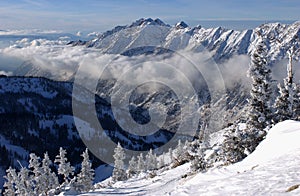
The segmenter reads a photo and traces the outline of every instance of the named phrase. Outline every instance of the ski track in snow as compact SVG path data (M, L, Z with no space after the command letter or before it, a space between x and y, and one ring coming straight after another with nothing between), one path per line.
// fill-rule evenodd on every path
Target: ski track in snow
M190 164L188 163L173 169L168 170L152 178L148 178L144 175L139 176L122 182L118 182L107 188L97 189L93 192L82 194L86 196L91 195L178 195L182 196L199 195L281 195L300 195L300 188L294 190L290 192L286 192L289 187L296 185L300 185L300 142L296 142L300 137L300 122L290 121L286 121L278 124L270 130L265 140L258 146L256 151L251 154L241 162L225 167L219 168L214 168L205 173L201 173L183 178L182 176L186 174L190 171ZM269 155L264 159L260 159L267 151Z

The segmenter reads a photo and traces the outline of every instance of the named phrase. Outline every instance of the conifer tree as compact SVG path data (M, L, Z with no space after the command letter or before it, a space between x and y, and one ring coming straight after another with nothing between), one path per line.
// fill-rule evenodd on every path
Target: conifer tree
M292 119L293 113L293 90L292 92L293 86L288 82L287 78L284 79L284 83L283 87L279 82L278 86L279 90L279 95L276 99L275 103L275 107L276 111L275 112L274 121L277 122L283 121L288 119Z
M197 151L196 156L195 154L193 161L192 159L191 167L192 171L203 171L207 169L207 163L205 159L205 155L204 150L203 148L198 148Z
M47 195L50 190L53 189L57 188L59 186L58 179L55 173L51 171L51 170L50 166L52 165L52 161L51 161L47 152L46 152L42 161L42 166L41 168L42 172L42 176L41 178L42 182L41 186L42 194Z
M88 153L88 149L86 148L82 155L83 159L81 166L81 172L78 174L77 179L76 186L78 191L83 192L87 192L92 189L93 185L94 175L94 170L92 169L92 165L90 162Z
M23 166L18 174L18 181L14 182L16 183L16 194L19 195L30 196L35 194L34 191L34 187L31 179L29 174L29 170L26 168L24 167Z
M15 185L18 180L18 177L15 169L12 169L10 166L6 171L6 176L3 177L6 179L6 180L3 187L4 187L4 191L5 190L3 194L5 195L3 196L15 196L15 194L16 190Z
M161 168L165 166L165 156L166 156L165 152L159 157L158 164L158 168Z
M259 34L259 41L254 51L251 56L251 61L250 66L248 71L248 75L252 80L252 85L250 93L251 96L249 100L249 109L247 115L246 129L240 130L239 131L238 126L234 125L227 130L224 135L225 139L223 143L220 158L227 163L233 163L241 160L245 157L250 153L254 151L257 146L263 139L266 134L265 130L270 124L272 120L271 99L271 80L271 71L268 65L267 56L267 49L265 41L261 33L257 33Z
M38 195L42 192L43 188L41 187L43 184L44 183L42 179L42 171L40 165L40 158L33 153L31 153L30 156L29 164L29 168L31 169L33 174L32 179L34 187L34 194Z
M137 173L137 162L135 157L133 156L129 162L129 164L127 172L129 178L131 177Z
M205 157L205 153L208 148L205 141L194 140L189 146L187 142L185 148L186 149L188 150L191 157L193 157L191 163L191 167L192 171L203 171L207 169L208 168L208 164L206 159Z
M157 158L155 154L154 154L152 149L151 148L146 156L145 166L146 164L146 170L153 170L157 168Z
M126 179L126 172L124 170L124 166L125 152L119 142L116 148L115 147L113 158L114 156L114 166L112 178L115 181L121 181Z
M260 40L256 47L256 48L251 57L251 62L250 67L248 73L249 77L251 77L252 81L252 86L250 94L251 94L250 105L250 109L248 115L249 119L247 123L251 128L254 128L262 131L265 128L269 125L271 118L271 114L270 97L272 93L271 88L271 82L272 78L271 75L271 71L268 65L267 56L266 58L267 52L267 48L264 39L260 37Z
M266 134L266 132L264 129L268 127L272 118L270 98L272 93L271 88L271 71L268 65L267 56L267 48L263 37L260 35L260 40L256 47L256 48L251 57L251 61L250 66L248 73L252 80L251 97L249 102L250 106L248 113L247 130L242 134L242 142L244 143L244 147L246 151L252 152L260 142Z
M245 139L243 134L246 133L242 130L239 130L238 125L233 125L230 127L226 129L224 135L224 139L225 138L222 144L221 149L222 150L221 154L220 159L224 161L225 164L235 163L245 158L249 153L245 147L245 146L248 141L246 137Z
M294 120L298 120L299 122L300 118L300 85L299 83L295 85L294 100L294 107L293 114L294 114L293 118Z
M145 170L145 164L142 152L138 157L137 164L137 168L138 172L144 172Z
M182 159L185 153L184 146L181 141L182 140L178 140L178 143L174 154L176 159L179 161Z
M61 147L59 151L59 155L56 156L55 162L58 163L58 174L63 175L64 179L64 181L63 186L65 183L69 183L70 177L70 176L74 174L74 167L71 166L69 162L67 162L66 154L67 154L66 150L65 150Z
M283 121L289 119L297 119L299 114L299 108L300 104L299 97L300 99L299 92L299 87L298 85L294 83L293 62L294 56L297 52L295 41L293 42L291 47L288 51L288 58L289 60L287 66L287 76L284 80L284 85L282 86L279 82L278 86L279 90L279 95L276 100L275 105L275 110L276 108L274 121L277 122Z

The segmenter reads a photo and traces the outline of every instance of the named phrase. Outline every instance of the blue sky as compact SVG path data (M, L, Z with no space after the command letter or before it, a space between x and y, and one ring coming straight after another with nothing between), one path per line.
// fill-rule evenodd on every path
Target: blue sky
M250 21L255 21L300 20L300 0L232 0L210 0L206 1L202 0L132 0L128 1L122 0L0 0L0 29L31 29L35 28L42 29L55 29L67 31L103 31L118 25L128 24L135 20L144 17L160 18L167 23L172 24L182 20L193 26L204 21L208 24L218 21L235 21L239 20Z

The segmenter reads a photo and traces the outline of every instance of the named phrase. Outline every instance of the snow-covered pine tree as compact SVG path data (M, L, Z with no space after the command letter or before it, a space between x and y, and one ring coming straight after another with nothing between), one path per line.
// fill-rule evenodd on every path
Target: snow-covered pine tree
M34 188L34 193L35 195L39 195L42 192L43 188L41 186L43 185L42 174L40 159L41 158L37 156L33 153L31 153L30 156L29 164L29 168L30 168L33 174L32 179L33 184Z
M113 158L114 156L114 167L113 171L112 178L114 181L121 181L126 179L126 173L124 169L124 165L125 153L119 142L116 148L115 147Z
M219 158L227 163L234 163L240 161L250 153L254 151L257 146L263 139L266 134L265 128L267 128L272 120L271 101L271 86L272 80L271 75L271 71L268 65L267 56L267 49L265 41L262 35L258 31L259 39L257 46L251 56L251 61L250 66L248 72L248 77L251 77L252 81L252 85L250 93L251 97L249 100L249 109L247 115L246 129L239 130L237 125L232 125L234 126L228 128L224 135L225 139L222 145L221 150L220 156Z
M127 169L127 174L128 178L132 177L133 176L137 173L137 162L135 157L133 156L129 162L128 171Z
M276 108L274 121L277 122L283 121L289 119L297 119L299 114L299 105L300 107L299 100L299 86L296 86L298 85L294 83L293 62L294 57L295 59L295 54L300 53L296 51L300 50L299 49L298 43L294 40L291 47L288 51L288 58L289 60L287 66L287 76L284 80L284 84L282 87L280 83L278 85L279 91L279 95L276 100L275 103L275 110ZM295 48L298 47L298 49Z
M226 129L224 135L223 135L225 139L224 140L221 147L221 155L219 158L226 164L235 163L242 160L243 159L248 155L246 150L244 146L244 144L248 140L243 137L244 132L240 130L239 131L238 125L232 125L232 126Z
M4 191L3 195L6 196L15 196L16 189L15 187L16 181L20 181L18 179L18 177L15 169L12 169L10 166L6 171L6 176L3 177L6 179L6 180L3 187L4 187Z
M28 196L35 195L34 193L34 189L33 185L32 180L29 175L29 170L26 168L24 167L23 166L18 174L18 181L15 182L16 193L17 195Z
M58 179L55 173L51 171L51 170L50 166L52 165L52 161L51 161L47 152L46 152L42 161L42 168L41 166L42 174L41 179L42 183L40 187L42 191L41 193L44 195L47 195L50 190L53 189L57 188L59 186Z
M93 188L94 174L94 170L92 169L92 165L89 159L88 151L87 147L86 149L82 154L83 160L81 166L81 172L78 174L76 184L76 190L80 192L87 192Z
M208 168L208 164L206 159L205 157L205 153L207 149L207 145L206 142L198 140L194 140L194 141L190 143L186 143L187 147L185 147L189 152L190 158L188 158L192 160L191 163L191 170L194 171L203 171L207 169Z
M183 152L184 156L183 158L187 160L187 161L191 159L192 158L191 156L192 142L188 140L186 140L183 146ZM202 144L202 146L205 146L205 148L209 148L209 141L203 141Z
M181 141L182 140L178 140L178 143L174 153L174 155L177 161L181 161L183 158L185 153L184 146Z
M208 166L207 167L207 163L205 159L205 149L203 148L198 148L197 151L196 156L195 154L193 161L192 159L191 167L192 171L204 171L206 170Z
M293 113L293 107L292 109L293 103L293 93L292 88L293 90L293 84L291 84L288 82L288 78L286 78L284 79L284 83L283 87L279 82L278 86L279 90L279 95L276 99L274 107L275 107L276 111L275 110L274 121L276 122L280 122L288 119L292 119Z
M268 65L267 56L267 49L266 44L264 38L260 35L260 39L251 57L251 61L248 73L252 80L251 97L249 101L250 106L248 113L247 128L245 134L243 134L244 138L240 138L244 141L245 146L244 146L247 151L252 152L260 142L266 134L266 132L264 129L268 127L272 118L270 98L272 93L271 88L271 83L272 79L271 75L271 71Z
M248 114L248 120L247 124L257 129L262 130L268 126L270 122L271 118L271 114L270 97L272 93L271 88L271 83L272 79L271 75L271 71L268 65L267 56L266 58L267 53L267 49L266 44L263 37L261 37L259 42L256 47L256 48L251 57L251 61L248 73L249 77L251 77L252 81L252 86L250 94L251 94L250 104L250 108Z
M165 162L165 158L166 156L165 151L160 157L159 155L158 163L158 167L159 169L164 167L166 165Z
M294 92L294 108L293 115L294 113L293 119L298 120L299 122L300 118L300 84L298 84L300 83L296 84Z
M150 171L156 169L157 167L157 158L155 154L154 154L152 149L151 148L146 156L145 164L146 166L146 170Z
M297 82L294 81L294 77L292 81L293 83L293 103L292 107L293 113L292 119L296 120L300 120L300 85L299 81ZM289 53L290 53L289 56L290 61L289 66L290 64L290 68L289 70L292 75L293 76L294 76L293 69L293 60L295 60L299 61L300 53L300 40L297 34L293 39L293 43Z
M67 154L66 150L65 150L61 147L59 151L59 155L56 156L55 163L58 163L58 174L63 175L64 179L64 181L63 185L69 183L70 177L70 176L74 174L74 167L71 166L69 162L67 162L66 154Z
M145 163L144 158L142 152L138 157L137 164L137 168L138 172L144 172L145 170Z

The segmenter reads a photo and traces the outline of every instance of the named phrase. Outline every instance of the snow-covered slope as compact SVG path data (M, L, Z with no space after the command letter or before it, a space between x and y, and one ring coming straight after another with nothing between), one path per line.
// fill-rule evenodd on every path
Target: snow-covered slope
M148 178L142 176L122 182L118 182L110 187L98 189L85 195L113 195L117 194L136 195L220 195L282 195L287 193L286 191L293 186L297 189L289 191L290 195L300 195L300 188L296 188L300 183L300 141L300 122L290 121L285 121L274 126L269 132L265 140L258 146L256 150L245 159L243 161L230 166L219 168L214 168L205 173L200 173L190 176L185 176L189 171L189 163L164 172L153 178ZM97 184L98 187L102 184Z
M173 26L168 25L157 19L154 20L150 18L146 19L142 18L134 22L130 25L118 26L113 29L103 33L96 38L87 42L69 42L74 45L82 45L84 44L89 47L94 47L99 49L104 53L122 54L128 50L141 47L155 46L177 51L181 49L187 49L195 52L199 52L203 51L203 47L214 53L214 57L218 62L229 58L234 55L249 54L253 51L255 44L258 40L257 32L265 36L267 40L269 51L269 55L273 61L280 60L286 56L286 52L295 38L300 36L300 22L296 22L290 25L286 24L275 23L263 24L257 28L240 31L227 29L220 27L207 29L200 26L190 27L182 21Z
M144 137L128 133L121 128L114 117L109 103L100 97L93 95L95 103L90 105L88 97L91 92L80 86L78 92L73 94L73 83L55 81L43 78L6 76L0 76L0 161L0 172L10 166L19 167L19 161L27 165L29 153L35 153L41 157L46 150L51 158L57 154L59 147L64 147L71 153L69 161L74 165L79 164L80 154L86 147L79 136L85 137L85 142L97 138L99 143L103 144L103 149L108 149L112 151L106 153L110 155L113 154L113 149L107 148L105 141L107 137L102 137L96 129L97 123L91 123L89 112L81 112L77 115L73 114L72 103L77 106L84 106L89 111L96 106L98 120L106 130L105 134L114 141L124 143L134 150L141 148L153 148L158 145L163 145L172 138L173 134L166 128ZM97 173L96 180L103 180L111 174L111 167L102 167L97 169ZM140 108L132 108L133 115L139 120L143 120L141 113ZM96 167L104 163L95 157L93 159L93 166ZM164 126L171 128L176 122L171 121ZM0 177L0 188L2 188L3 182L3 174ZM78 127L84 127L84 131L78 132Z

